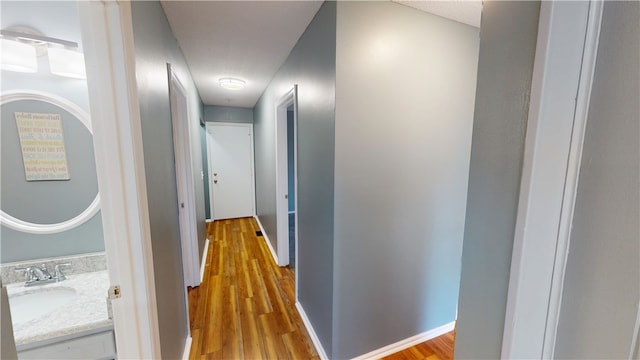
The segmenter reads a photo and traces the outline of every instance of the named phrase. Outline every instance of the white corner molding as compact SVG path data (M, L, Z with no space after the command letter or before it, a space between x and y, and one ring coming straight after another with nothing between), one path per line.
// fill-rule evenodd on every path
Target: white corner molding
M570 243L572 223L574 214L585 133L587 123L591 93L595 71L602 17L604 1L590 1L589 6L589 15L585 32L585 39L580 80L576 97L576 106L574 119L573 134L570 145L566 179L562 201L562 211L560 219L552 284L549 302L549 310L547 316L547 325L543 350L543 358L555 358L555 343L561 307L563 288Z
M205 243L202 257L201 261L200 272L200 282L201 284L204 278L204 274L206 265L206 261L209 249L210 241L208 237L207 236Z
M501 358L553 358L570 237L589 102L597 53L602 11L602 1L579 2L542 2L531 89L531 97L526 134L521 184L513 248Z
M79 226L91 219L100 211L100 197L98 193L88 207L79 214L72 218L62 222L51 224L42 224L25 221L17 218L0 209L0 223L8 228L22 232L34 234L52 234L67 231ZM79 120L87 129L91 134L93 133L89 114L72 102L66 99L56 95L48 93L29 90L13 90L0 94L0 106L15 101L28 100L39 101L51 104L60 108L66 111Z
M362 360L379 359L398 352L424 342L445 334L455 329L455 321L454 321L416 335L399 341L381 348L372 351L354 358L351 360Z
M297 310L300 315L304 325L308 332L310 336L316 350L321 360L327 360L329 359L317 335L300 302L296 301L295 305Z
M188 336L185 341L185 346L184 346L182 359L184 360L188 360L190 356L190 352L192 343L192 337L190 336Z
M274 260L277 265L278 263L278 258L276 253L272 246L270 241L264 228L260 221L259 217L256 215L254 217L260 228L262 233L262 235L267 245Z

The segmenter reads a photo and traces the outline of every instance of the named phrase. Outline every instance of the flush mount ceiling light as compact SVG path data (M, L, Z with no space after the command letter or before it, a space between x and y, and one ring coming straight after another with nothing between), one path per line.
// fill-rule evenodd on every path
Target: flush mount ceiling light
M48 60L51 73L56 75L78 79L86 79L84 57L82 53L78 51L78 44L70 41L47 37L32 28L24 27L12 27L12 28L0 30L0 34L2 43L2 54L0 68L4 70L27 72L37 72L37 56L48 56Z
M236 78L232 78L229 77L225 78L221 78L219 81L220 86L226 89L235 90L239 90L244 89L245 85L245 81Z
M0 46L1 56L0 69L18 72L37 72L37 61L36 48L29 44L13 40L2 38L0 41Z

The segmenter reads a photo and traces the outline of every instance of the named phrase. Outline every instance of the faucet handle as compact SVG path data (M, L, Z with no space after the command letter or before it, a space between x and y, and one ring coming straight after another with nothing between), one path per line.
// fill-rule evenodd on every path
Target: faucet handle
M53 278L57 280L55 281L61 281L66 279L66 277L63 272L62 273L61 267L66 267L71 266L71 263L58 263L60 264L55 264L54 269L54 273Z
M37 275L34 270L34 267L30 266L26 266L28 267L18 267L14 268L14 271L19 272L20 272L24 271L25 279L27 283L36 281L38 280Z

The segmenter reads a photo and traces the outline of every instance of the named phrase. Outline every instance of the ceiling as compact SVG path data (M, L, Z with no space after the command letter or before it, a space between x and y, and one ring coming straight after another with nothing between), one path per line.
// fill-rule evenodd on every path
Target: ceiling
M204 105L215 105L252 108L255 104L274 75L284 62L297 41L317 12L323 1L162 1L162 5L174 34L183 52ZM479 27L482 0L415 1L392 0L399 3L473 26ZM231 90L220 87L219 79L224 77L234 77L246 81L246 87L242 90Z

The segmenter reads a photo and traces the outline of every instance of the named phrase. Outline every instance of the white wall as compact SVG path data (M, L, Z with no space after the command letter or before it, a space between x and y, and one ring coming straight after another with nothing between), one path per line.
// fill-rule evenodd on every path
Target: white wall
M337 2L335 168L333 357L341 359L360 355L454 321L456 315L474 104L478 53L478 29L391 2Z

